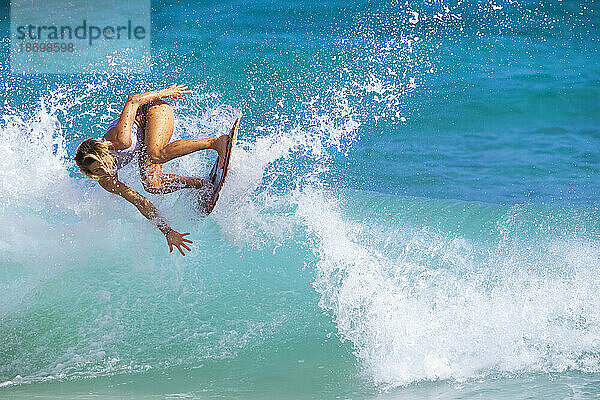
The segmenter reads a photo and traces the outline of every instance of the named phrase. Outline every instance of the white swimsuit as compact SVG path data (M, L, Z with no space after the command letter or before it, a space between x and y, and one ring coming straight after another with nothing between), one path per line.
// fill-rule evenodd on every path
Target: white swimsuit
M115 158L117 171L122 168L131 162L131 161L137 154L142 146L144 142L144 134L142 129L134 122L132 126L131 133L131 137L132 143L130 147L126 149L120 150L108 150ZM118 123L119 117L108 126L107 131L114 127Z

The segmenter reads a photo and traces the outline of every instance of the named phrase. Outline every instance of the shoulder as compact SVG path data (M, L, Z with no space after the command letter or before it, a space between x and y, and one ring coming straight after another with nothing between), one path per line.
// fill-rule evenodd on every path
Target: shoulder
M119 181L117 175L113 176L103 177L98 180L99 185L104 189L110 192L126 197L133 192L137 193L127 185Z
M101 138L107 143L108 147L108 150L110 151L114 151L123 150L115 143L116 141L107 133Z
M132 142L131 135L127 136L122 141L119 134L119 130L117 129L116 125L112 125L106 132L102 138L109 143L109 150L116 151L125 150L131 147ZM127 143L127 139L129 139L129 143Z
M117 177L102 177L97 181L102 188L110 192L117 193L121 190L124 185L123 183L119 181Z

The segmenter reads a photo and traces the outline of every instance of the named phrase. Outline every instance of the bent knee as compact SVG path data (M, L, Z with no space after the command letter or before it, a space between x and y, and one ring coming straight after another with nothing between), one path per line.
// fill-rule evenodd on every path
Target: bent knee
M163 189L161 183L159 182L148 180L144 180L143 182L142 180L143 187L146 192L153 194L159 194L163 193Z
M147 152L149 161L154 164L162 164L167 161L164 152L161 150L150 150L149 148Z

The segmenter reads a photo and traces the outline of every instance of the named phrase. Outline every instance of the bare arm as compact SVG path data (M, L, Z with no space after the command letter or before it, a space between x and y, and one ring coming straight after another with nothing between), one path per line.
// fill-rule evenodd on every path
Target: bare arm
M183 237L190 233L181 234L173 230L151 202L136 191L121 182L117 178L111 177L105 177L98 180L100 186L109 192L117 194L125 199L135 206L140 212L145 217L156 225L161 232L165 235L171 252L175 245L182 255L185 255L180 246L182 246L189 251L192 250L184 243L194 243Z
M190 93L186 86L180 85L172 85L170 88L138 94L129 96L121 113L116 126L112 128L104 135L104 139L112 143L111 150L121 150L129 148L132 144L131 137L131 130L139 107L144 104L163 98L179 98L186 93Z

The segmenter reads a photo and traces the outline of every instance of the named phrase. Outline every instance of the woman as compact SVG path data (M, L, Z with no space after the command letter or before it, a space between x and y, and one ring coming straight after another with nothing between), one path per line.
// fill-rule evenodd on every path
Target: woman
M228 140L228 134L217 138L195 139L183 139L170 142L174 126L174 117L171 105L160 99L167 98L177 99L190 92L185 85L173 85L166 89L129 96L118 119L111 124L101 140L89 138L82 142L76 151L75 161L83 174L92 179L97 180L101 187L108 191L119 195L131 203L148 219L153 222L165 236L171 253L174 245L184 255L182 247L189 251L191 250L186 243L194 243L185 237L188 233L181 234L171 228L152 203L136 191L119 181L117 171L137 156L142 183L145 190L150 193L168 193L185 188L201 189L211 184L206 178L190 177L162 173L162 164L174 159L199 150L213 149L218 152L220 166L223 162Z

